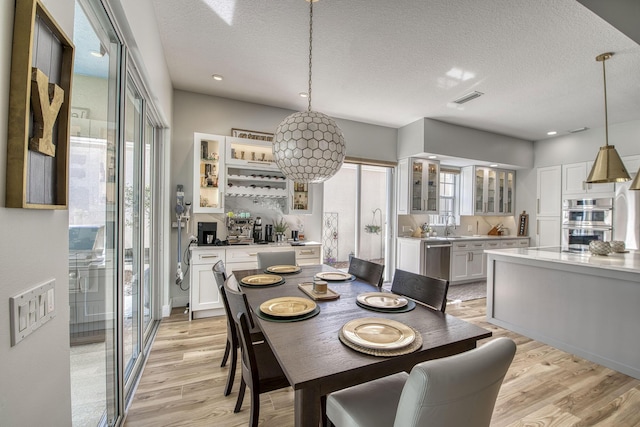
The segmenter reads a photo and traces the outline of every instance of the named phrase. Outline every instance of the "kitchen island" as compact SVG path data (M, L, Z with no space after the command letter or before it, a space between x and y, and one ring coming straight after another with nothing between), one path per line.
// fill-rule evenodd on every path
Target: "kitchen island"
M487 296L487 320L491 323L553 346L636 378L640 379L640 336L638 330L640 323L640 251L632 251L601 256L564 252L556 247L485 250L488 257Z

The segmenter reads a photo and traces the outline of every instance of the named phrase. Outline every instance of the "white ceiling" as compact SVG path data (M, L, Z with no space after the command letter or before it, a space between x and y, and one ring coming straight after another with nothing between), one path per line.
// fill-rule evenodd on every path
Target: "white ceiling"
M314 4L313 39L313 109L336 117L398 128L425 117L531 140L545 139L550 129L562 133L581 127L595 128L604 126L603 80L602 65L594 57L606 51L616 52L606 64L609 124L640 119L640 46L575 0L321 0ZM307 100L298 95L308 89L308 3L304 0L153 0L170 73L174 88L295 110L306 110ZM473 90L486 94L459 107L450 102ZM222 82L213 81L212 73L225 76Z

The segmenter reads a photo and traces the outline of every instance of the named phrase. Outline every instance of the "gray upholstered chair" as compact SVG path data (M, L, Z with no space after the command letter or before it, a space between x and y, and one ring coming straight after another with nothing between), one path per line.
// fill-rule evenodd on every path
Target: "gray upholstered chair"
M381 288L383 281L384 265L361 259L354 257L352 257L349 264L348 273L353 275L359 279L378 287Z
M331 424L340 427L390 427L414 427L423 426L446 427L489 427L499 389L516 352L516 344L510 338L500 337L480 347L457 355L416 364L409 375L403 372L332 393L327 398L326 414Z
M449 287L449 281L443 279L430 277L397 269L396 269L392 283L391 292L409 297L442 312L446 310L447 295Z
M284 251L280 252L257 252L258 269L264 269L276 265L296 265L295 251Z

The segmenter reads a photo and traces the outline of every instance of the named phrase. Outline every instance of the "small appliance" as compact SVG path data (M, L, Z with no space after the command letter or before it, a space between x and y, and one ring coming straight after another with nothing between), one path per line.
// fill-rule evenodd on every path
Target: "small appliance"
M198 222L198 233L197 240L198 246L211 246L215 245L217 236L217 222Z
M265 241L268 242L273 242L273 226L272 224L268 224L266 225L265 226Z
M263 241L262 236L262 222L261 217L256 217L253 224L253 229L252 234L254 242L255 243L259 243Z

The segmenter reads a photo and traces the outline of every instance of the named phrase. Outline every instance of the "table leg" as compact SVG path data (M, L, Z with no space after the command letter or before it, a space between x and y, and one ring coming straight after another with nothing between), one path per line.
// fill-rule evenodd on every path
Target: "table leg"
M294 405L295 405L294 409L295 427L317 427L320 425L321 417L321 396L318 389L314 388L307 388L295 390Z

